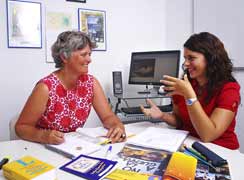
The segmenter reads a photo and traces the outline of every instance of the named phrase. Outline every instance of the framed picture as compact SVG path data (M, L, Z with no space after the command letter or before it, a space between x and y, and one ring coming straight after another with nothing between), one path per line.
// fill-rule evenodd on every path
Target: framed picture
M86 0L67 0L65 1L77 2L86 3Z
M46 14L45 12L46 18L45 16L46 26L46 39L45 43L46 43L45 49L46 53L46 62L50 63L54 63L54 60L51 53L51 47L56 40L58 35L62 32L73 29L77 29L77 15L75 10L74 12L71 8L70 11L68 8L64 13L62 10L58 10L54 8L50 7L52 8L46 8Z
M35 2L31 2L15 0L7 0L7 31L8 47L11 48L42 48L42 33L41 28L42 30L41 21L42 23L41 14L41 3Z
M93 50L102 51L106 51L106 13L105 11L97 10L85 9L79 8L78 11L78 29L83 32L87 33L92 41L95 42L97 47Z

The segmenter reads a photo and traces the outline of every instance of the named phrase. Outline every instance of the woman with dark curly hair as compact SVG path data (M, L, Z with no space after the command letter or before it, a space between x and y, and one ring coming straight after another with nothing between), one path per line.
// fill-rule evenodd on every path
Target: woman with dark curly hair
M222 42L215 36L207 32L200 32L202 33L192 35L184 44L184 56L185 60L183 66L186 72L181 79L169 76L164 76L161 82L166 85L163 90L170 91L168 95L173 97L173 113L165 113L160 111L154 103L150 100L147 101L151 106L151 108L147 109L142 108L144 113L155 118L160 118L167 123L181 129L189 131L191 135L199 138L204 142L210 142L232 149L238 149L239 145L237 137L234 131L236 123L236 116L240 100L240 86L232 74L232 63L226 51Z

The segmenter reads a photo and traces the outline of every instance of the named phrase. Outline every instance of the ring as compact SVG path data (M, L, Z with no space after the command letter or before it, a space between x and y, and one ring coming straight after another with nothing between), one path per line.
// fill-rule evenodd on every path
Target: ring
M121 136L122 139L123 137L123 139L127 136L123 133Z

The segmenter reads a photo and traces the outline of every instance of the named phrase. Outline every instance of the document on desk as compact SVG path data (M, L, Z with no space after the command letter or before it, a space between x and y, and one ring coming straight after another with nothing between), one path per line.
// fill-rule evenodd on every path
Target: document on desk
M150 148L165 150L168 151L173 152L177 151L187 136L189 132L187 131L171 129L161 128L152 127L148 127L146 130L129 139L128 139L127 143Z
M102 127L97 127L93 128L79 128L75 131L86 136L96 139L98 142L98 144L104 144L102 143L108 141L108 138L106 136L108 132L108 130L106 128ZM133 136L134 134L135 133L127 132L126 133L127 138L129 138Z
M77 128L76 132L83 134L84 134L91 137L96 138L102 137L106 135L108 131L106 128L102 127L97 127L93 128Z
M82 134L80 134L76 132L73 132L69 133L65 133L64 139L65 137L65 142L61 144L57 145L47 144L45 146L46 148L52 150L65 156L69 158L73 158L78 156L82 154L87 155L97 151L101 149L101 146L97 144L98 141L94 138L89 137Z

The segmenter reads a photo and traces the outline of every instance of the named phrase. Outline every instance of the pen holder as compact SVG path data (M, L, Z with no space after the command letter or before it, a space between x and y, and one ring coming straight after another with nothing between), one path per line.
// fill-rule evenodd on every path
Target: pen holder
M227 161L209 149L203 145L198 142L194 142L192 145L192 147L204 156L205 156L208 161L210 161L211 164L216 167L221 166L227 164Z

